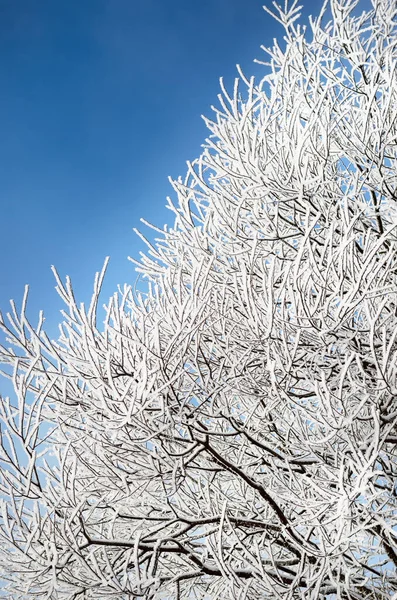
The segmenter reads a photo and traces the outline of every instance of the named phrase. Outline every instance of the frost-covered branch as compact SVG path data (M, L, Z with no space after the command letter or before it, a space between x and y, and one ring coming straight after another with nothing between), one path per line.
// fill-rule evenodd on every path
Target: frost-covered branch
M19 312L16 307L0 323L6 339L0 350L5 375L13 381L15 396L1 399L0 489L2 494L0 567L12 599L184 598L387 599L397 593L396 513L397 441L397 149L396 10L392 0L375 2L372 12L357 14L357 2L333 0L306 29L299 24L297 2L273 10L286 29L285 41L266 50L263 80L247 79L242 71L231 92L223 82L213 119L205 118L210 133L202 154L173 185L177 201L168 200L176 222L164 230L136 265L149 283L146 295L127 286L108 301L104 325L98 324L97 309L104 271L96 277L91 306L78 305L69 279L64 283L55 271L57 289L65 304L59 340L50 341L43 330L43 316L34 328L26 317L27 293Z

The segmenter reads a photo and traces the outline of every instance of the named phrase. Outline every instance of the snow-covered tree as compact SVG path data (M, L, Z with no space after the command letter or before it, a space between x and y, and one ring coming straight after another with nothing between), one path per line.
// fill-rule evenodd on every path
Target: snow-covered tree
M97 277L91 306L77 305L69 279L64 284L55 271L58 291L66 305L59 341L49 341L40 323L32 326L25 316L25 303L0 322L7 338L0 357L15 386L15 396L1 401L1 568L10 599L67 600L153 598L241 599L388 599L397 593L397 113L397 10L394 0L374 0L372 11L357 15L357 1L332 0L306 28L297 25L299 6L271 9L285 28L285 41L268 49L261 81L248 80L241 71L231 93L223 86L213 120L205 119L210 133L201 156L189 166L186 178L172 182L177 200L168 202L176 220L172 228L165 228L136 267L148 280L148 293L138 293L128 286L109 299L104 324L98 324L97 307L103 274Z

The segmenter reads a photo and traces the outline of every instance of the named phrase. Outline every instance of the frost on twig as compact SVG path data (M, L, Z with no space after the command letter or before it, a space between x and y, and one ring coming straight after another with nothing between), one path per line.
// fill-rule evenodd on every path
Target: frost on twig
M376 1L374 10L356 17L356 2L330 0L330 21L326 7L306 30L297 26L298 3L273 10L287 30L283 49L277 42L267 52L263 79L256 82L241 75L230 92L225 83L212 119L205 118L210 133L202 155L188 167L186 178L172 181L177 201L168 200L175 219L137 264L148 283L147 295L126 287L108 301L104 325L99 327L96 310L104 272L97 277L91 306L78 305L70 281L55 277L65 308L58 342L50 341L43 331L43 318L33 327L25 316L26 301L0 322L7 340L0 351L3 368L14 384L15 396L1 399L1 537L0 568L12 599L186 598L387 599L397 592L396 566L397 325L396 178L397 151L396 12L392 0Z

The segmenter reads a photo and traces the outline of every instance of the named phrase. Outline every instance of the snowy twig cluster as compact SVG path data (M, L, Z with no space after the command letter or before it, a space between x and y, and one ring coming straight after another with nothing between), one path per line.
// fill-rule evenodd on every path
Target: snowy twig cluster
M77 305L69 279L64 284L57 274L57 289L66 306L59 341L49 341L40 323L33 327L25 316L25 304L0 322L8 340L0 350L1 360L14 383L15 395L1 401L0 489L2 496L0 565L10 599L66 600L158 598L236 599L388 599L397 592L397 175L397 10L393 0L374 0L372 11L356 16L357 2L332 0L306 28L299 27L297 2L273 10L285 29L284 41L268 49L262 81L247 80L241 71L231 93L223 86L213 120L205 119L210 133L202 154L189 168L186 178L172 182L178 201L168 203L175 216L174 228L165 228L137 265L148 280L148 293L139 293L129 286L109 299L104 323L98 328L97 307L104 272L97 277L91 306Z

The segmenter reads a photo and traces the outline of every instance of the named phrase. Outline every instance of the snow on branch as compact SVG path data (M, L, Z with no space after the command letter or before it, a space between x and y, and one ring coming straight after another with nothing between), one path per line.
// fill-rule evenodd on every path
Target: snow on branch
M262 80L248 79L241 71L232 88L222 81L218 105L205 121L209 132L201 157L188 165L186 177L173 181L174 199L168 199L175 223L161 231L136 266L149 285L146 295L127 286L108 300L104 325L98 324L98 301L106 265L96 280L90 306L77 303L71 282L56 274L57 290L65 304L59 339L52 342L44 332L42 314L36 327L26 317L27 290L19 312L16 306L0 322L6 340L0 350L0 359L16 393L0 401L0 488L2 496L0 524L0 569L10 599L97 600L101 598L301 599L388 599L397 594L397 531L396 526L397 428L397 39L395 2L375 2L373 10L359 15L360 2L330 0L306 29L299 26L299 3L275 4L271 12L285 27L284 48L276 41L268 50Z

